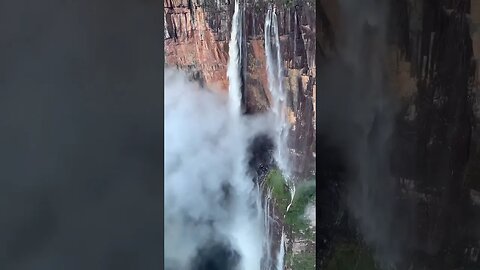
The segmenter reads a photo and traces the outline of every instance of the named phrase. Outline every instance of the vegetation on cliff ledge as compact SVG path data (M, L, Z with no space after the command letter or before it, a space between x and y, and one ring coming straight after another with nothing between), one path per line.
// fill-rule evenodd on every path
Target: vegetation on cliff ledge
M290 193L284 178L282 174L279 170L273 169L275 170L271 170L267 176L266 181L267 188L272 189L272 196L275 202L276 208L284 215L287 207L290 202Z
M272 196L275 202L276 207L285 218L284 222L291 228L293 232L304 232L309 228L308 222L304 215L307 205L313 201L315 197L315 182L314 180L303 182L297 186L294 198L288 212L286 212L286 208L290 204L291 198L290 191L286 183L285 179L280 171L275 169L276 170L271 170L266 179L267 186L272 190Z
M287 248L285 262L287 269L302 270L315 269L315 229L310 226L309 221L305 215L307 206L313 202L315 198L315 180L296 183L296 192L288 212L286 210L291 200L291 196L290 191L282 174L279 170L271 170L266 179L266 185L271 191L273 202L276 208L284 218L283 222L289 234L290 241L294 245ZM300 251L292 246L303 246Z

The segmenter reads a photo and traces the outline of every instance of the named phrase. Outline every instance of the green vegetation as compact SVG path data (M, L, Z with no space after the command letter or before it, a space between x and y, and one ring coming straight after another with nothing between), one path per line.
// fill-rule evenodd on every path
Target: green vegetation
M286 209L290 202L291 198L290 191L281 172L278 170L271 170L268 175L265 182L268 188L272 190L272 197L277 208L285 217L284 223L292 231L294 239L315 240L315 231L309 228L308 220L304 217L306 206L315 199L315 180L311 180L297 185L295 195L292 204L286 213ZM307 248L307 249L297 254L293 255L291 251L286 253L286 263L292 270L306 270L315 269L315 249Z
M316 261L315 253L311 253L303 252L304 253L297 254L294 256L290 254L288 254L286 258L286 262L290 267L291 269L296 270L310 270L315 269L315 265Z
M295 195L293 202L288 212L287 211L285 222L292 227L293 232L299 232L301 231L309 233L309 229L308 222L304 217L305 211L306 206L315 199L316 186L314 181L310 181L298 186Z
M365 248L355 244L349 243L348 244L344 243L336 246L333 256L327 264L326 270L377 270L374 259L371 254L369 250Z
M285 180L282 174L279 170L273 169L275 170L271 170L266 179L267 186L272 189L272 195L279 210L282 211L282 214L285 214L286 208L290 202L290 193L288 188L285 182Z
M303 183L296 188L295 196L288 212L285 213L287 207L290 202L291 197L289 189L282 174L279 170L273 169L268 175L266 181L268 187L272 189L272 195L278 208L285 216L285 223L291 228L294 233L302 232L307 234L310 238L314 238L314 233L309 231L308 221L305 219L304 215L306 206L315 199L315 180L313 180Z

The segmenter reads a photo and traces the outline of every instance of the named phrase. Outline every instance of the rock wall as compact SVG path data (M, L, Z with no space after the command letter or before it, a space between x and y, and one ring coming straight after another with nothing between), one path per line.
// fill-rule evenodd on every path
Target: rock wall
M284 85L288 90L290 102L289 107L290 118L293 128L291 136L295 167L299 175L308 175L314 173L315 147L315 99L316 87L315 36L315 1L279 1L275 2L265 1L246 1L245 22L247 59L245 97L245 105L247 113L255 113L268 110L271 98L268 89L264 43L264 24L268 4L273 3L278 8L279 29L282 57L285 69ZM164 0L165 28L165 61L167 65L174 66L190 72L193 77L209 87L227 91L228 87L228 80L226 76L228 57L228 44L230 33L234 1L192 0Z
M480 49L480 0L402 0L390 2L388 34L388 57L386 65L389 88L393 94L393 101L398 106L391 143L390 160L391 175L396 179L399 205L397 224L407 224L404 229L408 238L403 243L403 259L398 269L480 269L480 209L479 205L480 177L479 87L477 66ZM350 186L345 152L340 144L332 142L331 135L320 128L318 138L321 149L318 156L320 166L317 171L321 192L318 196L320 217L318 245L321 263L325 263L332 254L337 241L362 241L362 237L358 237L355 221L346 214L348 207L344 201L346 189ZM339 57L337 44L344 28L340 19L338 1L321 1L320 28L318 32L319 46L323 52L319 62L319 69ZM392 235L392 241L402 241L403 235ZM326 151L329 155L320 155Z
M398 220L407 223L408 238L404 243L403 269L478 269L480 265L480 95L478 62L480 55L480 0L391 0L388 29L388 59L386 59L387 81L397 108L390 154L391 175L395 178L400 203ZM303 167L300 171L305 172L311 170L316 137L319 145L317 175L320 192L317 196L319 220L317 227L317 265L327 262L333 251L335 243L341 241L362 241L356 231L355 222L348 214L345 193L349 184L348 167L342 145L334 142L329 134L321 128L316 136L316 72L338 58L343 33L348 30L343 27L339 0L278 2L282 53L286 69L285 80L290 96L291 121L295 126L293 145ZM228 89L226 74L230 21L233 11L233 1L165 0L165 63L190 71L193 77L210 86L224 90ZM248 114L263 111L269 107L263 34L267 1L251 1L246 7L247 69L246 105ZM318 95L324 99L323 89L318 89ZM318 20L318 30L315 21L315 12Z
M479 44L472 39L472 24L479 15L478 1L423 1L404 1L393 7L397 16L396 40L391 43L396 47L396 59L392 62L398 71L396 79L403 82L396 87L402 97L402 109L398 116L392 166L394 174L399 178L412 179L417 201L415 218L417 225L415 246L410 247L418 253L418 269L423 265L432 269L454 269L471 265L480 266L480 261L470 258L471 249L478 251L480 247L480 225L478 221L480 209L474 206L469 194L479 188L480 180L476 172L480 166L477 147L480 138L475 127L479 119L474 113L477 101L478 84L476 62L473 48Z

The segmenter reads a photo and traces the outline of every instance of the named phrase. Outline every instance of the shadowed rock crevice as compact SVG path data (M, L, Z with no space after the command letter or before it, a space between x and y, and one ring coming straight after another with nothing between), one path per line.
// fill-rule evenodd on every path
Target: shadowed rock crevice
M205 247L199 250L197 255L192 261L192 265L191 270L233 270L237 269L240 258L239 254L228 245L223 243L212 243L205 246Z

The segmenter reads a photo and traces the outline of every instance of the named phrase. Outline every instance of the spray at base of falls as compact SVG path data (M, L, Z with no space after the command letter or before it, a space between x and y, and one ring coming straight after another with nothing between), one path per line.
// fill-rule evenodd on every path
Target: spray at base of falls
M241 270L262 270L265 248L265 241L269 241L265 226L266 208L262 207L262 193L259 187L248 174L246 152L253 138L261 134L269 134L273 130L271 114L247 117L238 117L224 112L230 109L230 100L218 93L211 92L188 80L185 74L172 70L165 70L165 194L165 254L166 270L194 270L213 265L218 270L232 269Z
M250 204L254 204L255 214L247 219L237 223L240 226L232 233L237 242L245 242L245 249L240 247L243 251L241 264L238 270L263 269L272 269L271 243L270 222L270 206L268 200L262 200L262 191L259 185L255 184L251 193L245 197L250 197ZM236 133L239 137L253 131L243 124L245 119L241 117L242 115L242 95L241 91L242 83L242 61L243 53L241 47L243 40L243 20L242 11L238 0L234 4L234 13L232 19L232 24L231 35L229 43L229 57L227 71L227 76L229 80L228 103L228 107L232 120L229 124L236 127ZM246 143L240 152L235 153L237 160L233 165L234 176L237 182L248 181L246 173ZM251 227L255 227L259 234L247 235ZM256 249L248 250L250 242L255 243ZM265 133L271 133L272 129ZM242 224L248 224L248 226L242 226ZM260 239L264 241L257 241Z

